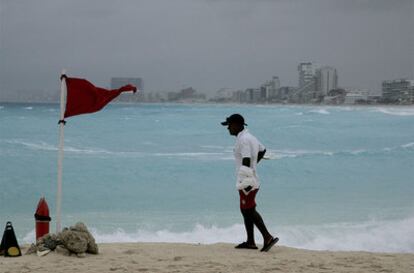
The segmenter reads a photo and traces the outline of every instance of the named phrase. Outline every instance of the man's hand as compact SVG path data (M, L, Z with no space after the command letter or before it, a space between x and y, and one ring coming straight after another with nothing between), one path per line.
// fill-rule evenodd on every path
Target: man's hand
M246 157L242 159L242 165L250 168L251 167L250 164L251 160L250 162L250 158Z

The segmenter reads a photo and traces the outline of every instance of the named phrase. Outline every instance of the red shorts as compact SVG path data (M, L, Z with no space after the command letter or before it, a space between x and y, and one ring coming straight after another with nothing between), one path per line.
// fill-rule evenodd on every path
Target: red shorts
M258 189L257 189L250 191L247 196L242 192L244 191L239 190L240 200L240 208L243 209L248 209L256 207L256 205L255 198L258 191Z

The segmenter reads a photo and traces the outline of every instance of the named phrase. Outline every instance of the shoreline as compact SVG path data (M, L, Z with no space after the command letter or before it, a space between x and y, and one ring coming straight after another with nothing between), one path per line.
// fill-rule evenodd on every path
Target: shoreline
M87 254L86 258L79 258L75 256L66 256L53 252L41 258L36 255L23 255L30 245L22 245L23 257L9 258L0 257L0 267L3 272L90 272L94 273L107 272L201 272L205 273L214 272L336 272L362 272L366 273L373 272L398 272L405 273L414 272L414 253L379 253L355 251L319 251L299 249L276 245L268 252L264 253L257 250L235 250L233 244L220 243L208 245L200 244L170 243L99 243L99 255Z

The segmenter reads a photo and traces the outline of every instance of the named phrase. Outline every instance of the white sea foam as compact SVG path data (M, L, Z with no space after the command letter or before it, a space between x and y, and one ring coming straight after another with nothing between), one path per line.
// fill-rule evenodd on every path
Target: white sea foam
M167 158L176 157L186 159L208 159L225 160L229 160L233 159L233 156L225 153L215 153L209 152L211 153L201 152L186 152L182 153L154 153L155 156L162 157L169 157Z
M135 158L140 157L149 157L153 156L158 157L189 159L212 160L234 160L232 149L231 147L215 146L204 146L200 148L212 150L220 150L220 152L167 152L151 153L135 151L112 151L96 147L76 147L67 145L63 148L65 152L74 154L95 155L108 155L122 157L131 157ZM276 149L269 149L266 155L266 159L281 160L281 159L320 156L351 155L356 156L363 155L369 153L376 153L391 152L400 149L414 149L414 142L410 142L399 146L382 148L378 150L370 150L360 149L339 151L319 150L284 149L280 150ZM58 149L57 145L54 145L41 141L34 142L18 139L12 140L0 140L0 142L17 145L20 145L32 150L39 151L57 151ZM152 143L146 143L146 145L155 145Z
M414 142L410 142L412 143L408 143L400 146L403 148L414 148Z
M21 140L6 140L3 142L10 144L21 145L33 150L56 151L57 149L57 147L44 142L29 142Z
M25 110L33 110L33 107L29 106L30 107L24 107Z
M286 244L292 246L305 249L322 250L364 251L383 252L414 252L414 217L396 221L374 221L358 224L334 224L322 226L295 227L281 228L281 236L285 238Z
M354 111L358 109L359 108L348 106L340 106L337 108L335 108L343 111Z
M325 109L313 109L315 110L310 110L309 113L314 113L319 114L328 115L331 113Z
M269 151L266 156L269 159L276 159L293 158L316 155L329 156L331 156L335 153L330 151L309 150L269 150Z
M390 115L399 116L414 116L414 107L403 107L399 108L375 108L374 112L378 112Z
M368 152L366 150L362 149L358 150L354 150L349 152L350 154L355 155L364 154L362 153Z
M96 240L100 243L123 242L158 242L181 243L194 243L211 244L219 242L233 243L242 238L243 237L244 227L239 224L224 228L219 228L215 226L208 227L198 224L191 230L183 232L173 232L165 229L156 231L148 230L138 230L132 233L124 231L123 229L118 229L112 233L101 233L98 229L92 228L91 231Z
M414 253L414 218L406 218L406 219L390 221L377 221L373 220L365 223L342 223L308 226L273 226L269 227L272 233L280 238L280 244L291 247L315 250L350 251L395 252ZM98 243L144 242L194 243L208 244L221 243L238 243L245 238L245 232L243 224L237 224L227 227L222 227L212 226L208 227L198 224L189 230L181 232L174 232L167 229L153 230L143 229L132 232L128 232L120 228L106 233L93 226L90 228L93 235ZM32 229L22 240L23 243L32 243L34 236L34 232ZM256 239L259 244L261 243L260 233L256 232Z
M195 159L208 159L225 160L229 160L233 159L233 155L227 151L221 152L188 152L166 153L149 153L134 151L112 151L104 149L93 147L84 147L80 148L66 145L63 150L68 153L78 154L93 155L107 155L125 157L145 157L152 156L172 158ZM9 144L20 145L32 150L41 151L57 151L58 149L57 145L52 145L42 141L35 142L31 142L22 140L14 139L16 140L1 140L1 141Z
M98 149L94 148L90 149L86 148L84 149L71 147L69 146L67 147L65 147L64 150L66 152L76 153L85 154L104 154L113 155L114 153L110 151L102 149Z
M358 251L389 252L414 252L414 217L396 221L371 221L364 223L347 223L333 224L318 226L300 226L278 227L269 227L280 239L280 244L293 247L315 250ZM211 244L220 242L231 243L237 243L244 239L245 235L244 226L239 223L229 227L219 228L215 226L207 227L200 225L196 225L192 230L185 232L172 232L168 230L148 231L150 230L140 230L133 233L128 233L120 229L110 234L104 234L95 229L93 232L98 242L172 242L195 243ZM262 242L258 233L257 235L257 242Z
M386 152L391 152L396 150L400 150L401 148L406 149L414 149L414 141L413 143L409 143L398 146L392 147L387 147L380 149L373 150L359 149L351 150L335 151L313 150L294 150L284 149L286 150L269 149L265 157L269 159L279 160L289 158L298 158L314 156L336 156L340 155L347 156L363 156L367 154L380 154Z
M32 150L45 151L57 151L58 149L57 145L52 145L42 141L35 142L31 142L15 139L17 140L6 140L3 142L10 144L21 145ZM91 149L87 148L81 149L83 148L76 148L69 146L64 147L65 152L73 153L94 154L112 154L112 152L106 150L93 148Z
M35 238L35 234L36 234L34 229L33 229L22 238L22 242L25 244L29 244L33 243L33 238Z
M201 148L209 149L222 150L226 149L227 148L222 146L216 145L202 145Z
M398 150L396 151L401 150L409 150L414 149L414 142L409 142L411 143L408 143L397 146L383 148L382 150L386 152L392 152Z

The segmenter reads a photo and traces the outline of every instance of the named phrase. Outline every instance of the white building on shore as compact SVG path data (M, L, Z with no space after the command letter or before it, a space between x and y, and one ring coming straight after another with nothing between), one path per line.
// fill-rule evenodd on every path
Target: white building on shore
M337 89L338 85L338 78L336 69L332 67L328 66L324 66L316 70L316 90L318 91L319 95L325 96L329 93L328 92L332 90Z
M400 79L396 80L382 81L382 97L384 102L392 103L413 104L414 102L414 80Z

